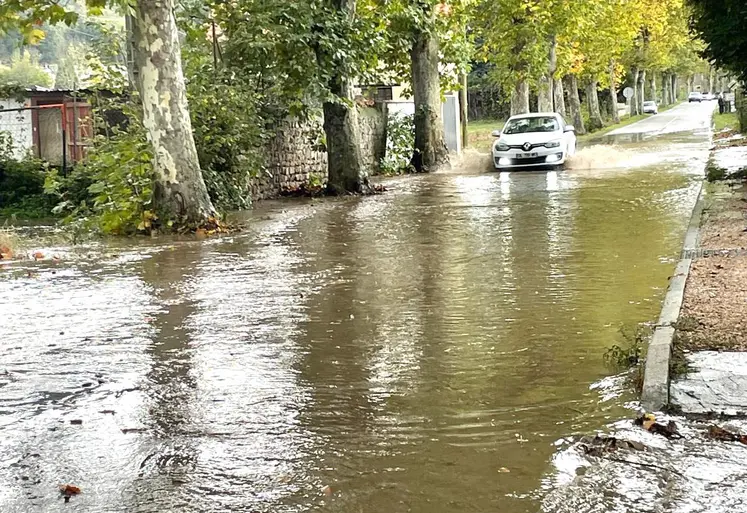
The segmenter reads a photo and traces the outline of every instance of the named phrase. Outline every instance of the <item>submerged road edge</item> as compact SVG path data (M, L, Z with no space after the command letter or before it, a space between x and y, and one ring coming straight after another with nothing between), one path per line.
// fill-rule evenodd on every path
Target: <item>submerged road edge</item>
M692 261L692 256L696 251L700 232L701 220L704 204L705 178L700 182L697 198L691 215L680 258L670 282L662 305L662 309L649 344L645 363L644 378L641 396L641 404L648 411L661 411L669 405L669 389L670 381L669 377L670 361L675 333L674 325L678 320L684 297L685 288Z

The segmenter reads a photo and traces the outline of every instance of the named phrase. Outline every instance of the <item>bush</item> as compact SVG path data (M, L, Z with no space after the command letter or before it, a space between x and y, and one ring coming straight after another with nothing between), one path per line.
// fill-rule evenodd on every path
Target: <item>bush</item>
M7 132L0 132L0 217L11 217L16 216L28 218L39 218L51 215L51 210L54 204L44 193L44 182L47 169L46 164L37 159L29 157L22 160L16 160L12 153L12 139Z
M53 211L67 215L65 221L80 230L119 235L149 232L156 227L158 219L153 207L153 178L151 145L146 138L139 110L129 104L115 104L127 118L126 131L114 125L107 135L98 135L84 163L66 178L62 178L55 170L47 176L45 187L47 193L58 198L59 202ZM97 116L116 107L107 102L96 109Z
M211 199L218 210L245 209L251 205L251 179L263 169L265 163L264 152L266 138L265 121L256 109L258 101L251 89L214 80L212 72L206 70L193 78L188 87L191 115L195 141L203 177Z
M386 150L384 158L380 161L380 169L382 174L389 175L394 175L403 173L411 170L410 162L414 149L414 117L411 115L403 115L395 113L389 115L387 122L387 133Z

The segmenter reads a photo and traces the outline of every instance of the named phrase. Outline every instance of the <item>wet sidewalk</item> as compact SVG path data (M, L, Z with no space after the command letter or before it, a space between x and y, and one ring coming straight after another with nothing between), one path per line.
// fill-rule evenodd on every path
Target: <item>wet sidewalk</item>
M709 166L709 175L722 174L725 179L705 186L703 197L704 209L702 217L698 248L694 255L686 286L683 305L676 328L675 351L683 353L690 371L674 379L670 388L670 402L688 413L713 413L733 416L747 413L747 352L747 323L747 245L747 205L745 198L747 191L740 175L747 162L747 147L743 138L738 136L716 142Z

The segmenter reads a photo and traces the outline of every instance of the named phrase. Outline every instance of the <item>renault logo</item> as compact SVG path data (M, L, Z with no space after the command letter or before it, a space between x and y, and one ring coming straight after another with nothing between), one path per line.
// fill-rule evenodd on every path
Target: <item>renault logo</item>
M531 149L532 145L528 142L526 142L525 144L524 142L523 148L525 151L529 151Z

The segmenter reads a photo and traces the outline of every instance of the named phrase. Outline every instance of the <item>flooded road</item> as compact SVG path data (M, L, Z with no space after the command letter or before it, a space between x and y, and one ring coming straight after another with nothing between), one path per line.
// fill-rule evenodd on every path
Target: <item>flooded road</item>
M379 197L269 204L248 215L250 228L240 235L207 241L122 241L65 252L60 262L18 263L0 269L0 412L0 511L155 512L439 512L466 511L535 512L540 509L557 439L593 431L628 414L625 394L598 385L610 373L601 360L606 348L619 341L618 328L655 319L680 249L707 155L708 129L641 140L621 137L591 152L628 154L634 161L598 169L592 164L561 172L495 173L447 173L387 181L390 192ZM66 482L84 491L65 505L56 488Z

